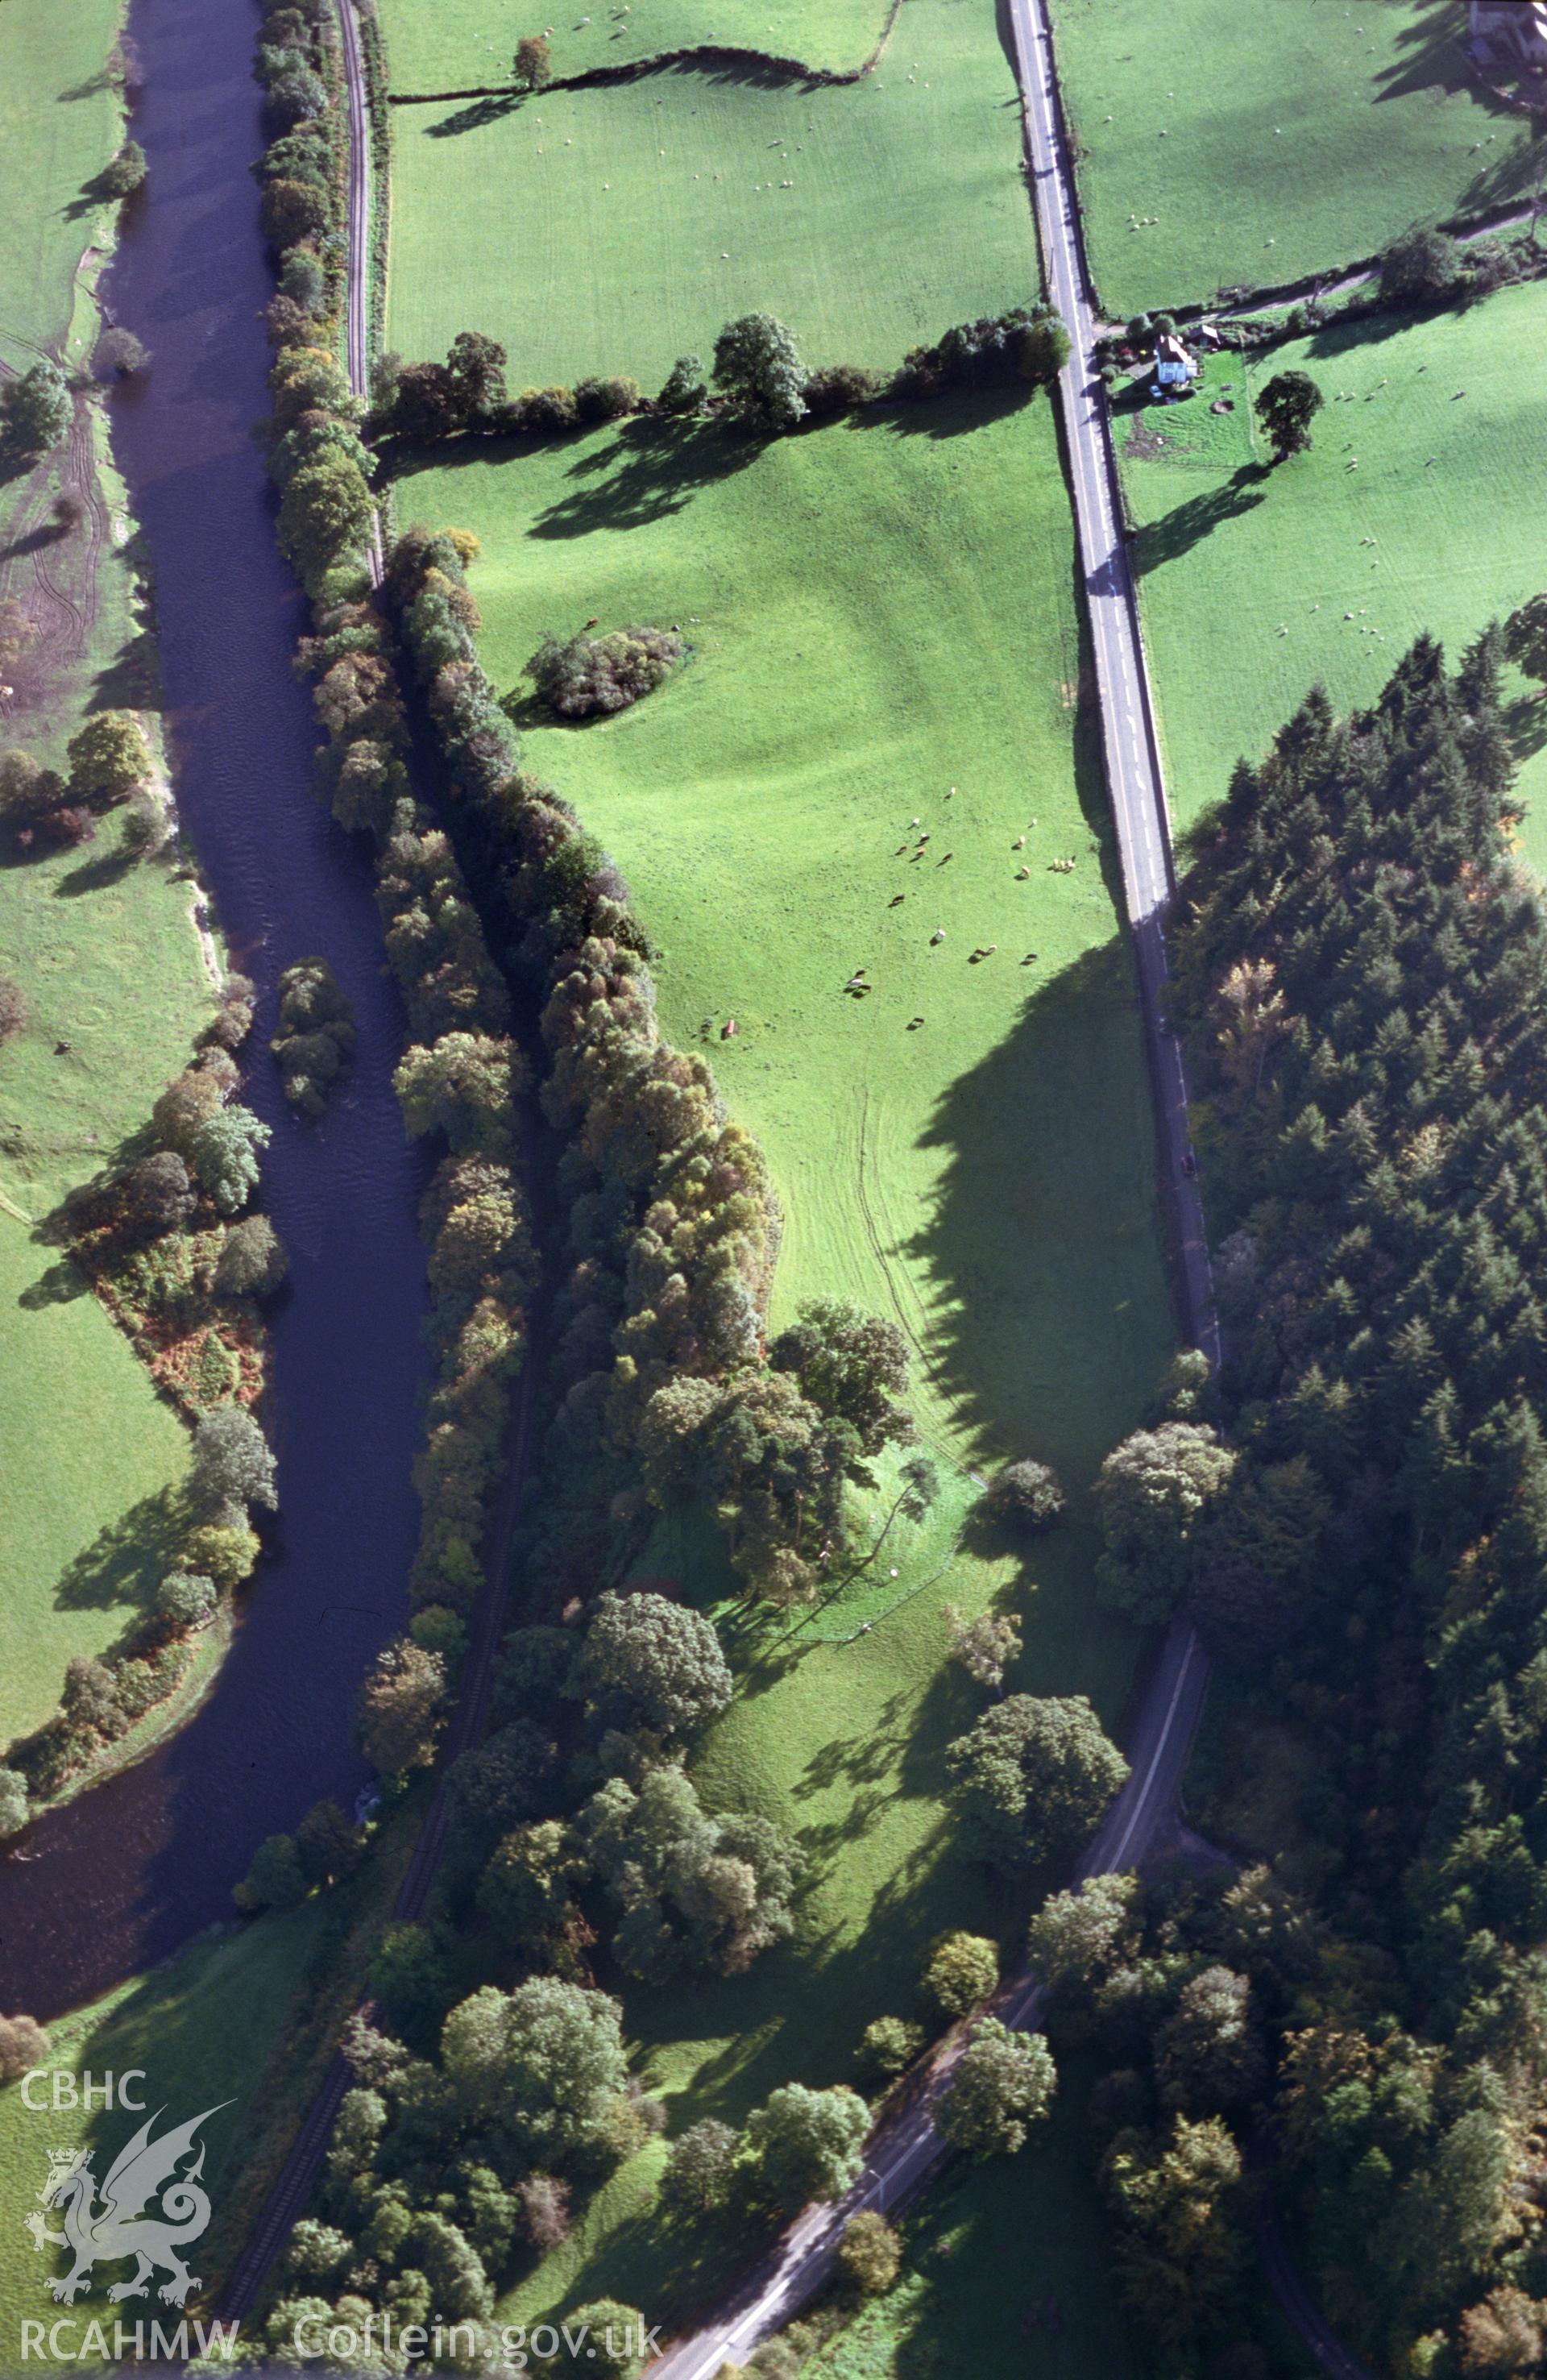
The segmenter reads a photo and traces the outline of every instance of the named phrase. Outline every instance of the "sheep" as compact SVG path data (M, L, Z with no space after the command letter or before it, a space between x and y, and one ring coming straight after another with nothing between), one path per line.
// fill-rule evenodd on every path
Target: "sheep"
M1029 868L1023 867L1016 871L1015 881L1028 880L1031 873Z
M1020 850L1024 848L1026 844L1027 836L1023 833L1015 840L1011 846L1012 850Z
M739 1035L739 1026L733 1017L727 1020L720 1029L719 1038L723 1041Z

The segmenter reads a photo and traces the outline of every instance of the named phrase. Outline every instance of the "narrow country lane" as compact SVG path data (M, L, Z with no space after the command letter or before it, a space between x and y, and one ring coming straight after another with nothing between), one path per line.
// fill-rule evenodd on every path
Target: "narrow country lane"
M1081 563L1095 658L1106 784L1114 813L1154 1107L1163 1202L1178 1263L1183 1332L1217 1363L1220 1348L1201 1201L1189 1158L1187 1092L1180 1049L1166 1028L1165 919L1175 887L1169 821L1102 383L1089 358L1094 330L1079 236L1077 193L1060 124L1045 0L1009 0L1047 292L1069 325L1072 353L1059 382ZM711 2380L724 2362L743 2363L758 2343L788 2322L825 2282L848 2221L866 2209L891 2213L914 2193L950 2153L933 2116L967 2037L959 2027L925 2064L906 2105L876 2128L859 2182L841 2202L807 2209L715 2320L678 2342L652 2370L659 2380ZM1194 1629L1181 1619L1172 1625L1148 1683L1128 1747L1131 1777L1077 1872L1081 1878L1138 1866L1173 1809L1207 1685L1209 1662ZM1263 2259L1276 2295L1312 2354L1340 2380L1366 2380L1360 2366L1325 2332L1276 2234L1277 2253ZM1040 2024L1044 1992L1033 1974L1023 1973L1002 1988L990 2010L1018 2030Z
M1072 356L1060 382L1081 554L1094 643L1107 783L1114 810L1154 1102L1164 1202L1175 1244L1184 1332L1217 1362L1219 1347L1201 1202L1183 1161L1190 1148L1181 1051L1164 1026L1165 916L1174 887L1167 811L1100 380L1088 377L1092 321L1078 237L1075 188L1058 128L1051 49L1040 0L1009 0L1048 289L1071 329ZM740 2364L822 2287L848 2222L864 2209L895 2213L951 2154L933 2117L969 2034L959 2025L905 2081L901 2104L876 2129L859 2180L842 2201L807 2208L710 2323L678 2341L649 2368L658 2380L711 2380L725 2363ZM1079 1879L1140 1865L1171 1815L1207 1686L1209 1662L1195 1631L1179 1620L1169 1630L1152 1670L1127 1747L1131 1775L1077 1871ZM219 2308L227 2318L250 2312L272 2260L306 2203L349 2076L339 2057L308 2114ZM352 142L348 335L350 380L363 392L369 365L369 140L363 67L352 0L340 0ZM1339 2380L1368 2378L1323 2328L1275 2232L1263 2258L1279 2299L1318 2361ZM498 1633L498 1586L491 1563L453 1750L476 1741L486 1696L488 1659ZM438 1862L444 1815L438 1793L398 1904L398 1915L418 1915ZM1023 1972L1000 1987L990 2011L1019 2030L1040 2025L1044 1993L1034 1975ZM492 1536L507 1539L523 1474L533 1366L528 1362L503 1514Z

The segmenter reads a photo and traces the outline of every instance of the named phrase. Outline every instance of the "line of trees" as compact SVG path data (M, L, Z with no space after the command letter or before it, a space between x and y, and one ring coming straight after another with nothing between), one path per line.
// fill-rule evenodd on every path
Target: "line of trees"
M265 230L277 253L278 293L268 312L275 346L267 456L280 497L279 538L313 601L312 626L296 651L326 742L319 759L320 783L341 826L371 841L387 957L405 1005L410 1040L394 1079L407 1131L436 1148L439 1163L420 1207L429 1245L430 1334L437 1367L416 1475L423 1513L411 1585L416 1617L367 1690L367 1707L414 1691L442 1710L465 1642L465 1621L481 1583L483 1541L514 1378L522 1364L536 1266L524 1192L517 1177L514 1103L526 1087L526 1066L509 1033L509 1001L450 840L411 792L405 759L410 737L391 629L373 601L363 555L376 518L358 429L361 410L334 358L344 285L335 239L347 166L336 21L325 0L273 0L265 10L257 62L276 134L260 165ZM348 1060L350 1026L334 990L313 965L291 989L277 1052L304 1110Z
M1070 353L1068 331L1057 310L1042 300L950 328L937 343L912 348L890 375L851 364L808 368L790 328L766 311L752 312L723 326L708 371L696 355L680 357L655 399L643 397L636 381L627 376L592 377L568 387L526 388L513 395L507 385L508 351L488 334L464 331L453 343L445 362L407 360L389 352L375 366L368 437L399 436L424 444L465 435L556 436L639 412L682 419L707 414L760 435L773 436L877 402L928 399L960 388L1020 387L1027 393L1054 381Z

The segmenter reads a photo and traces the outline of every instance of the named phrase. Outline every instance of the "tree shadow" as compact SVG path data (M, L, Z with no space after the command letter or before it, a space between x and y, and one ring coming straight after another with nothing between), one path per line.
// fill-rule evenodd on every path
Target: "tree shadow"
M1376 73L1377 103L1420 95L1426 91L1473 97L1491 115L1514 115L1480 79L1468 55L1462 16L1447 0L1417 0L1410 16L1396 35L1396 48L1408 55Z
M144 1498L102 1529L95 1539L68 1564L56 1582L54 1597L56 1609L104 1609L115 1607L147 1608L163 1578L175 1566L178 1550L188 1525L187 1501L180 1490L165 1486Z
M437 139L453 138L480 129L505 117L519 109L526 94L511 91L487 94L425 128L428 137Z
M1516 762L1519 766L1547 745L1547 693L1518 698L1505 707L1505 727Z
M937 443L957 438L997 423L1009 414L1024 409L1040 392L1029 384L1015 382L912 399L884 399L856 410L847 419L850 429L882 428L899 436L926 437Z
M91 1292L91 1284L86 1275L73 1260L64 1257L52 1264L18 1294L17 1304L28 1312L42 1311L52 1306L72 1303Z
M644 417L622 425L610 445L581 456L570 471L572 480L593 479L595 485L577 488L538 516L527 534L543 539L576 539L602 529L622 532L665 519L684 509L698 492L745 469L757 459L765 442L708 423L668 423Z
M1117 1347L1154 1322L1154 1256L1148 1111L1129 944L1114 935L1032 990L1003 1039L943 1092L919 1142L946 1155L933 1211L907 1245L928 1280L933 1342L975 1462L1035 1451L1074 1485L1091 1473L1091 1415L1112 1408Z
M1185 554L1223 525L1243 516L1263 501L1272 467L1254 463L1239 466L1226 484L1207 488L1138 531L1130 547L1130 563L1140 577Z
M78 196L61 211L66 220L78 220L110 203L127 203L128 194L114 190L110 182L108 169L104 168L81 185Z
M122 881L138 864L138 855L126 847L121 841L59 878L54 888L54 898L76 899L114 886Z
M0 546L0 562L43 551L67 538L71 532L71 525L66 522L50 520L40 524L23 534Z
M114 87L114 77L110 68L105 66L86 79L57 93L57 103L67 103L83 101L97 96Z
M147 628L136 631L94 676L88 710L159 709L162 689L155 634Z

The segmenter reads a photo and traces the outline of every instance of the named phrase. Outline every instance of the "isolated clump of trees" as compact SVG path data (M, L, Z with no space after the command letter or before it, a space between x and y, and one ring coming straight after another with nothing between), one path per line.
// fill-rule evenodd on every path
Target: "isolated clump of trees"
M566 641L547 637L526 666L539 698L562 718L571 719L612 715L631 706L661 684L683 657L684 642L679 631L635 625L595 637L582 631Z
M18 854L41 855L51 849L73 848L94 839L102 817L117 808L126 812L120 846L127 858L147 856L164 844L168 825L154 783L155 760L140 721L131 711L107 710L91 714L67 745L67 772L63 774L41 762L24 747L12 747L0 753L0 832ZM18 633L18 642L24 651L32 639Z
M60 443L68 431L74 416L74 401L66 376L51 359L44 358L0 383L0 457L19 462L32 461Z
M311 956L284 970L279 981L279 1031L269 1046L279 1063L286 1099L304 1116L314 1121L324 1112L331 1090L352 1067L357 1039L353 1008L325 959Z

